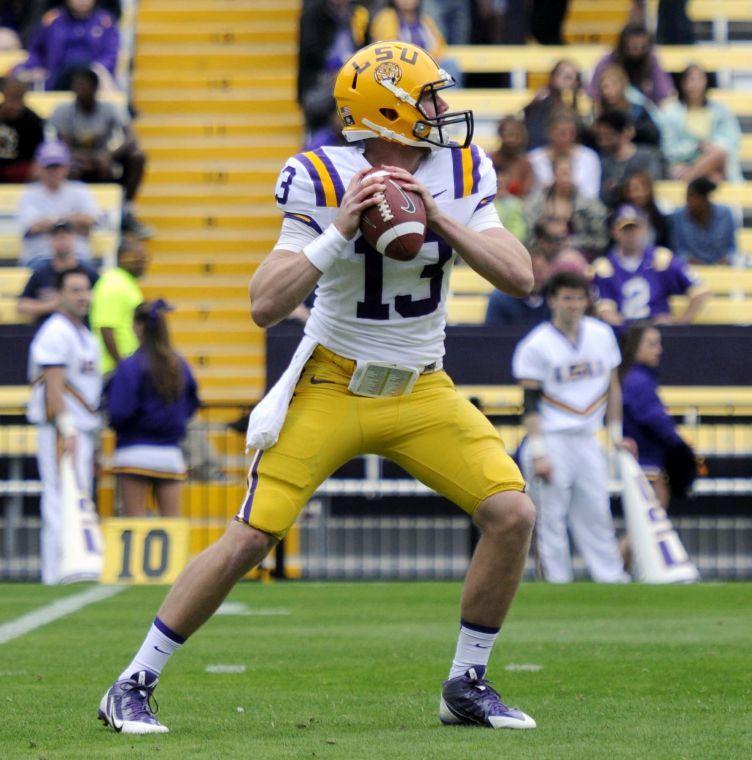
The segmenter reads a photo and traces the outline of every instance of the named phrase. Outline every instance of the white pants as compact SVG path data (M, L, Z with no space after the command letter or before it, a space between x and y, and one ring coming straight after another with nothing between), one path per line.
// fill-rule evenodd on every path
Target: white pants
M54 584L58 582L61 557L62 513L57 446L57 431L53 425L40 425L38 429L37 458L39 472L43 487L41 499L41 568L42 582L46 584ZM95 433L77 432L74 462L78 480L82 489L91 495L93 484L93 462L96 437Z
M523 472L530 488L530 495L538 509L536 528L536 546L545 579L551 582L565 583L573 580L572 564L568 530L580 555L587 565L591 578L596 582L616 583L628 580L618 548L609 504L606 457L593 434L579 433L552 433L544 436L546 448L552 471L550 482L534 477L531 457L527 446L523 446L521 454Z

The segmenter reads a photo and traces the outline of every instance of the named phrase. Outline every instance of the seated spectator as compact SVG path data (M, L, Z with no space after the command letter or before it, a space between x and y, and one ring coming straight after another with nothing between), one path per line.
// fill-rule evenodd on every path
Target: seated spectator
M494 204L500 219L505 228L521 241L527 240L529 229L525 206L521 198L508 192L505 184L507 178L503 175L497 174L497 193Z
M670 75L663 70L653 50L653 40L647 28L640 24L628 24L622 29L615 49L600 60L593 74L588 91L593 100L598 96L598 87L603 69L612 64L617 64L623 68L631 85L655 104L659 104L667 97L674 93L674 87Z
M134 353L138 347L138 341L133 329L133 317L136 307L145 300L137 280L145 275L148 267L148 259L142 239L126 235L118 251L118 266L106 272L99 280L93 291L90 318L91 329L98 337L101 348L101 370L103 375L110 373L124 359Z
M113 471L117 477L125 517L145 517L149 492L153 491L159 513L164 517L178 517L180 513L180 482L186 478L186 467L180 445L186 434L187 423L200 406L196 383L187 362L172 348L164 312L170 308L161 300L141 304L135 309L133 328L138 340L138 350L119 364L107 386L107 405L111 427L116 431L116 445L113 461Z
M660 209L655 200L653 180L649 173L638 171L627 176L620 189L621 204L630 205L634 207L643 214L647 221L647 231L646 246L654 246L670 247L669 234L669 225L667 217Z
M543 216L535 221L532 227L532 233L527 243L531 253L540 253L550 262L565 248L568 240L568 228L566 220L551 216L552 217Z
M75 252L75 241L72 225L67 221L60 221L51 229L51 239L53 251L53 257L50 262L43 265L33 272L18 300L17 310L20 315L34 320L37 328L59 307L59 291L56 286L58 274L63 271L74 268L79 268L87 274L92 288L100 276L90 265L80 263Z
M59 220L69 221L73 228L76 240L75 248L78 258L84 262L89 262L91 258L89 235L96 222L99 211L89 189L83 183L67 180L70 164L70 152L62 142L45 142L40 145L35 155L35 160L39 167L39 181L30 184L19 199L18 222L23 241L20 264L34 268L45 261L51 259L53 254L49 232Z
M96 8L96 0L66 0L62 7L51 10L44 15L30 42L28 59L17 68L19 75L35 82L43 82L47 90L69 90L72 73L83 66L92 67L109 89L117 89L114 81L120 44L117 21L109 12Z
M447 44L454 45L465 45L470 43L470 36L472 19L471 6L467 0L423 0L420 6L423 12L434 20Z
M297 84L297 99L302 109L308 130L315 130L327 122L335 108L332 92L334 78L344 62L358 49L368 42L369 11L362 5L352 4L347 0L312 0L304 4L299 23L299 50Z
M533 99L523 110L523 116L528 135L530 150L546 145L548 126L553 114L563 108L569 108L576 114L578 128L583 127L579 112L584 109L581 75L575 64L567 60L561 60L554 67L550 73L547 86L538 91Z
M632 140L634 136L634 129L625 114L619 111L610 111L599 116L594 125L597 146L601 163L601 179L600 198L608 207L613 208L619 203L619 189L626 176L638 171L643 171L656 180L662 176L660 157L655 147L635 146Z
M574 183L572 162L567 156L554 158L554 173L552 185L537 193L529 202L526 209L528 218L536 220L542 217L552 217L563 220L566 224L567 236L566 244L581 251L591 260L603 252L608 242L607 222L607 210L597 199L584 197Z
M658 370L662 353L661 336L659 331L648 323L636 323L629 328L622 341L623 360L619 370L622 380L623 412L623 435L635 441L638 452L638 461L663 507L668 508L671 495L681 496L691 485L693 473L669 480L669 469L675 475L679 473L670 465L680 457L689 461L691 470L694 454L677 432L675 422L667 412L658 394Z
M660 131L648 108L649 102L645 96L629 84L627 76L623 68L616 64L609 64L602 69L599 79L596 83L596 92L593 102L593 115L596 119L600 116L614 111L624 113L633 125L635 131L634 142L638 145L651 145L658 146L660 142Z
M0 51L10 51L22 49L21 31L26 19L30 3L23 0L0 0Z
M596 304L596 314L610 325L619 326L648 319L655 323L690 324L701 310L710 292L691 275L684 262L667 249L646 246L646 233L647 223L645 217L633 207L623 206L616 211L612 232L616 244L607 258L600 258L594 263L595 283L599 298ZM670 295L689 295L688 305L681 315L672 316L669 300Z
M550 186L553 181L553 162L555 158L567 157L571 159L573 180L579 192L586 198L598 198L601 172L599 159L594 151L577 143L577 123L575 114L569 109L563 109L554 113L551 118L548 131L548 142L546 146L531 151L528 155L534 174L536 190Z
M74 101L60 104L50 117L49 123L56 131L59 139L66 143L72 154L71 178L90 182L118 182L123 185L125 199L123 217L123 229L138 234L145 233L145 229L137 221L133 213L134 201L144 175L146 157L140 149L128 118L115 104L98 100L97 94L99 79L92 69L80 69L72 75L72 87L75 97Z
M592 269L587 260L581 252L573 248L565 248L556 255L551 263L549 273L549 277L551 277L559 272L564 271L575 272L589 281L592 279Z
M489 296L485 318L485 325L519 325L534 326L550 318L550 312L545 296L545 285L548 280L550 265L547 259L541 253L532 253L531 259L534 282L533 289L529 296L522 298L517 298L495 289Z
M497 178L503 179L505 191L509 194L524 198L528 195L532 187L534 179L531 165L526 155L527 141L527 135L524 123L515 117L510 115L502 119L498 127L498 134L501 141L499 148L489 156L496 170Z
M716 189L716 185L704 176L692 181L687 187L686 206L675 211L670 220L670 231L671 247L676 255L693 264L732 264L737 253L735 233L736 225L732 209L723 205L712 203L708 197Z
M663 106L662 115L662 151L669 163L670 177L687 182L704 175L716 182L724 180L735 182L743 181L739 160L741 134L738 120L724 104L707 98L708 82L706 73L699 66L691 65L681 74L677 99Z
M30 178L34 155L44 138L44 127L42 119L25 104L26 85L14 76L7 76L2 83L2 92L4 100L0 104L0 183L26 183Z

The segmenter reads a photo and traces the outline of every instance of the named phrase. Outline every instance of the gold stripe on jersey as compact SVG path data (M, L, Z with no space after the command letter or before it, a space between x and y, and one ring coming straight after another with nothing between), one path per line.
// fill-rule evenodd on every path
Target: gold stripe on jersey
M587 416L597 409L602 404L607 402L607 393L600 397L586 408L582 410L578 409L551 397L544 393L541 398L547 403L557 408L579 416Z
M320 157L313 150L300 154L308 159L315 168L324 193L326 206L335 207L339 205L337 201L337 195L334 182L328 169Z

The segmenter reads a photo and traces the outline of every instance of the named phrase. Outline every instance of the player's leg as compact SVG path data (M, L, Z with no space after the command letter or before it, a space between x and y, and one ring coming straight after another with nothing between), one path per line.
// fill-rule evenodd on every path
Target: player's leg
M58 581L61 549L60 545L62 529L62 521L60 495L60 485L58 475L58 448L56 427L50 425L40 425L37 429L37 461L42 487L42 491L40 503L41 521L40 549L42 583L53 584Z
M420 378L411 396L402 400L399 425L381 452L426 484L467 511L482 533L468 570L461 606L460 630L450 676L443 688L440 715L442 722L476 724L499 728L533 728L536 723L522 712L504 705L499 696L483 679L494 642L518 587L524 567L535 517L535 507L524 492L524 481L516 465L506 452L498 433L479 411L456 393L450 380L442 372Z
M587 566L592 579L597 582L618 583L628 580L615 534L608 492L606 457L594 436L583 436L577 438L577 445L571 451L578 458L577 475L574 481L569 521L574 543Z
M159 512L162 517L180 517L180 503L181 481L177 480L160 479L156 479L154 483L154 490L157 507Z
M117 730L127 733L148 733L165 731L148 709L148 697L156 686L159 674L171 656L215 611L239 579L261 562L279 538L283 537L319 484L335 470L359 452L362 442L357 399L346 390L349 376L323 361L316 360L314 356L301 376L278 441L273 447L254 456L248 479L248 490L236 517L222 538L193 559L183 571L165 599L140 649L102 701L99 718ZM327 382L323 384L309 382L314 374Z

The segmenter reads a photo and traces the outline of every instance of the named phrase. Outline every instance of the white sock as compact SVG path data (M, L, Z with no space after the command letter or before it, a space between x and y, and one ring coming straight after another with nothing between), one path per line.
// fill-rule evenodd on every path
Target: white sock
M462 620L455 653L450 672L449 679L464 674L469 668L482 666L484 672L488 663L494 643L499 633L499 629L481 626Z
M148 670L159 675L173 653L177 651L184 643L185 639L173 631L156 616L142 645L129 665L120 675L118 680L130 678L137 671Z

